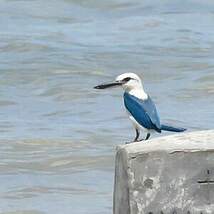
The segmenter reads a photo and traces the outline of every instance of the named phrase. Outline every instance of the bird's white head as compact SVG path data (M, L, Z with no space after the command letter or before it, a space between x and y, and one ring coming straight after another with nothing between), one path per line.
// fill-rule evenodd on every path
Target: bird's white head
M129 91L135 89L142 89L142 83L140 77L134 73L126 73L122 74L116 77L116 82L122 82L123 84L121 85L125 91Z

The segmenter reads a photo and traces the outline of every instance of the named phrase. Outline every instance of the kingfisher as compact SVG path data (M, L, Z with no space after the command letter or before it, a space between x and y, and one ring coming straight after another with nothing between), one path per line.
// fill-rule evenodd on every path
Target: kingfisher
M120 86L125 90L123 96L125 108L129 118L132 122L136 133L134 140L131 142L138 142L144 140L148 140L153 132L161 133L163 131L178 132L182 132L186 130L185 128L175 127L169 125L161 124L159 116L155 105L151 98L144 90L142 82L139 76L134 73L125 73L116 77L115 82L101 84L94 87L96 89L103 89L115 87ZM146 137L143 139L139 139L140 135L140 131L144 131L146 133Z

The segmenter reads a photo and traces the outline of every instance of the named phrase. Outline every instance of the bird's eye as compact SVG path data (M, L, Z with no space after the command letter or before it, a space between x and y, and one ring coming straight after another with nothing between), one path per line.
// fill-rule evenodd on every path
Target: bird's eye
M127 77L122 80L126 82L127 82L132 79L131 77Z

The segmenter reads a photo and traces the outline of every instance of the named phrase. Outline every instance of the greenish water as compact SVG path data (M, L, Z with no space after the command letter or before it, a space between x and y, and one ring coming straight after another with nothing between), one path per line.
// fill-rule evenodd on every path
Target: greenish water
M213 28L214 16L214 4L211 0L147 1L134 0L88 1L65 0L41 1L1 0L0 5L0 127L0 205L0 213L25 213L102 214L112 213L112 200L115 147L133 138L134 133L122 107L121 89L100 92L92 89L94 85L112 80L119 74L126 72L135 72L143 78L145 88L155 101L162 121L185 127L190 131L214 128L213 123L214 113L213 109L214 93L214 32Z

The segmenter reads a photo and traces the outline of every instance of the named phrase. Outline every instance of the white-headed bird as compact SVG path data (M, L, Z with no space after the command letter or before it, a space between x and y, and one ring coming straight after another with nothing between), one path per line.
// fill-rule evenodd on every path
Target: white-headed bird
M121 86L125 91L123 96L124 100L124 104L126 108L128 115L134 126L136 133L136 137L135 135L134 142L142 141L138 139L140 135L140 130L144 130L146 132L146 136L144 140L148 140L152 131L157 131L155 132L161 133L161 131L182 132L187 129L182 128L174 127L167 125L161 124L156 108L154 103L148 94L144 90L141 80L137 74L131 73L125 73L116 77L115 81L110 83L98 85L93 88L98 89L104 89L112 87Z

